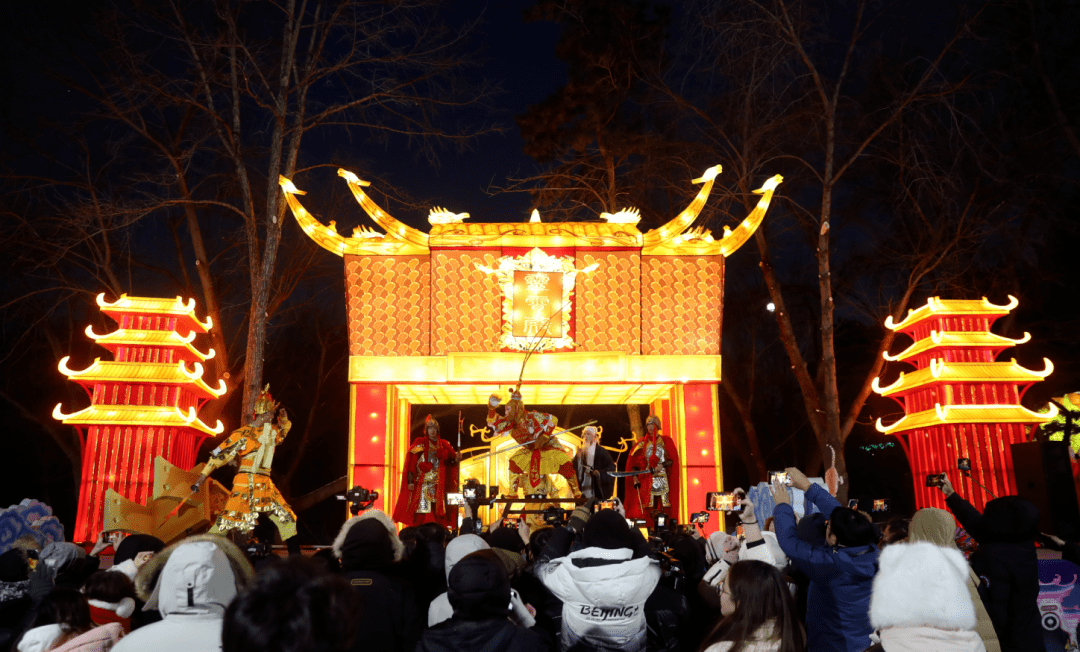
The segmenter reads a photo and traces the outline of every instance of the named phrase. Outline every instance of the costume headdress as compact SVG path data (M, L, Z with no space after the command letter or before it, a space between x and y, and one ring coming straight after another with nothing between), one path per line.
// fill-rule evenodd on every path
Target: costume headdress
M594 435L598 435L597 427L593 426L586 426L583 431L583 437L586 438L591 434Z
M262 392L258 395L253 408L253 415L258 415L270 412L276 409L278 404L273 399L269 391L269 384L267 384Z
M646 429L649 424L655 424L658 431L662 429L662 426L660 418L656 414L652 414L647 417L646 422Z
M428 425L433 424L435 425L436 431L437 433L441 433L441 430L438 421L433 419L429 413L425 418L424 433L427 434Z

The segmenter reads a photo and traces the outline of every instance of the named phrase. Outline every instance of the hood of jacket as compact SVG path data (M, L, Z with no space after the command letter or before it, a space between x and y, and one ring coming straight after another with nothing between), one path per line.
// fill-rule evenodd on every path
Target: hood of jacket
M396 525L388 515L377 509L369 509L350 519L345 522L335 539L332 546L336 558L341 559L343 549L350 531L356 524L368 519L375 519L378 523L382 524L389 534L393 551L393 562L401 561L404 555L405 546L398 536Z
M647 557L633 559L633 551L627 548L614 550L591 547L573 552L564 557L553 560L551 566L542 576L544 583L563 601L605 607L615 607L644 602L652 592L659 580L660 570L657 562Z
M62 630L60 626L56 624L50 624L29 629L23 635L18 643L16 648L17 652L44 652L52 647L54 642L63 634Z
M879 634L880 641L884 649L888 652L923 652L930 649L936 652L985 652L985 647L982 640L975 631L949 631L927 627L909 628L902 628L898 627L882 630Z
M457 537L450 541L445 550L445 573L448 581L453 567L462 559L473 552L490 548L489 544L476 534L466 534Z
M458 562L448 576L448 584L447 597L454 610L455 618L478 620L493 618L505 618L509 612L511 596L510 581L502 562L492 550L481 550L467 555Z
M71 571L78 572L86 556L85 550L76 544L67 542L51 542L44 547L39 555L39 561L51 569L58 575Z
M1016 543L1033 539L1037 532L1039 516L1038 508L1031 502L1019 496L1004 496L992 500L985 505L977 538L980 543L997 542Z
M871 624L875 629L896 628L933 628L945 630L974 630L976 623L975 610L967 587L968 567L963 555L956 548L950 549L927 542L891 544L882 552L879 559L880 570L874 580L869 613Z
M158 610L163 617L208 615L220 618L231 601L253 577L254 571L240 549L225 538L215 535L201 535L184 539L154 556L140 571L136 578L136 591L146 603L144 610Z

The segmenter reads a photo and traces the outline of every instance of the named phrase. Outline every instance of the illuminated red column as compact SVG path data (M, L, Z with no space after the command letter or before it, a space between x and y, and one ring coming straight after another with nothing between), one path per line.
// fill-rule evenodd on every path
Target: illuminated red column
M390 408L390 388L383 384L353 384L351 388L352 399L351 438L349 453L349 488L359 485L370 490L380 491L380 496L373 506L388 513L393 509L387 507L389 498L388 490L390 481L388 470L387 441L392 435L393 414Z
M711 383L686 384L681 388L683 425L679 446L683 468L683 496L680 510L684 515L679 521L687 522L689 514L705 510L707 492L723 491L719 423L718 401L716 385ZM719 513L712 513L705 531L714 533L721 526Z

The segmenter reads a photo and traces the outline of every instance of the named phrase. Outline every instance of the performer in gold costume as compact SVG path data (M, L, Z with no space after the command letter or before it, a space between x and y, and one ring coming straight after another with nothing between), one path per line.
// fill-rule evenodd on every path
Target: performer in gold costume
M645 436L634 444L630 451L627 467L628 471L637 471L641 474L627 477L624 503L627 518L651 518L654 508L670 517L678 515L679 497L679 461L677 448L671 438L662 434L660 417L651 414L647 419Z
M191 490L198 491L211 472L239 457L240 467L234 478L231 494L210 533L225 534L230 532L249 533L255 528L259 513L267 513L276 526L283 540L288 540L296 534L296 516L271 480L270 471L276 446L283 441L291 426L284 409L277 411L277 424L273 422L278 405L271 397L268 384L256 401L249 423L234 432L211 452L211 457Z
M520 392L514 391L506 407L505 416L500 416L496 410L500 403L499 397L492 395L489 400L489 411L487 422L497 436L508 434L522 446L511 455L509 466L511 474L511 491L522 489L526 495L540 493L552 496L554 484L547 475L557 473L565 478L576 499L581 500L581 493L573 463L573 456L553 437L558 420L551 414L525 410Z

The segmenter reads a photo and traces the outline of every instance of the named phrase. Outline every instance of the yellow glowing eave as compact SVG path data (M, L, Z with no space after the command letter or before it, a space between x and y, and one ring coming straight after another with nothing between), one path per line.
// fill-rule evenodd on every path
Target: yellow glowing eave
M929 366L908 374L902 373L897 381L886 387L881 387L877 378L872 384L873 391L884 396L893 396L902 392L908 392L938 381L946 383L1016 383L1025 385L1040 381L1050 375L1054 368L1052 362L1044 357L1044 369L1040 371L1031 370L1019 365L1014 358L1009 362L945 362L937 358L932 358Z
M333 221L327 226L320 223L302 205L297 196L304 193L296 188L292 181L282 176L278 180L285 195L286 202L302 231L319 246L336 255L425 255L429 253L427 246L419 247L410 244L394 233L389 231L383 238L357 237L346 237L339 234ZM350 183L350 188L355 188L354 184Z
M1057 416L1058 410L1052 403L1047 413L1037 413L1019 405L951 405L943 406L937 402L934 409L906 415L888 426L883 426L881 417L877 419L875 427L878 431L885 434L901 432L938 425L965 423L1025 423L1041 424L1051 420Z
M61 409L61 404L57 403L52 413L53 418L61 422L82 425L100 425L113 424L136 425L154 425L190 427L212 435L220 434L225 430L222 422L218 419L216 426L212 428L199 419L194 408L190 407L186 413L175 406L154 407L150 406L100 406L92 405L71 414L64 414Z
M337 173L348 182L350 189L358 203L369 216L386 231L388 236L399 239L415 247L426 251L428 247L428 235L402 223L384 211L362 189L371 183L362 181L354 173L340 168Z
M904 360L939 346L1008 347L1028 342L1031 338L1030 333L1025 332L1023 337L1014 339L983 331L931 331L930 337L921 339L916 341L906 349L898 354L892 355L887 352L882 353L884 359L891 362Z
M204 370L200 362L194 362L194 371L189 371L182 360L175 363L131 363L111 361L102 362L99 357L86 369L79 371L71 370L67 365L71 356L66 356L58 362L58 370L70 379L81 381L107 382L112 381L143 383L156 381L167 382L174 382L173 377L148 375L142 376L136 375L132 372L145 372L160 373L165 370L178 373L175 378L183 378L215 399L221 396L228 390L224 381L220 379L216 389L209 386L201 377Z
M186 303L179 295L173 300L167 299L143 297L131 298L125 293L120 295L116 302L109 303L105 298L105 293L101 292L96 298L96 302L104 311L129 312L183 316L190 317L196 325L207 331L213 328L212 318L208 315L205 322L199 320L194 314L195 306L195 299L190 297Z
M1008 313L1018 306L1018 298L1008 294L1009 303L1005 305L997 305L990 302L985 296L978 300L943 300L938 297L930 297L925 305L908 311L908 315L900 323L895 323L891 315L886 318L885 327L895 331L909 328L918 322L936 315L1003 315Z
M216 355L215 349L210 348L204 353L195 348L192 343L197 334L193 330L185 337L174 331L163 331L128 329L119 329L111 333L103 334L94 333L92 325L88 325L85 332L88 337L102 346L111 345L145 346L149 345L172 346L179 346L190 352L203 361L213 359Z

